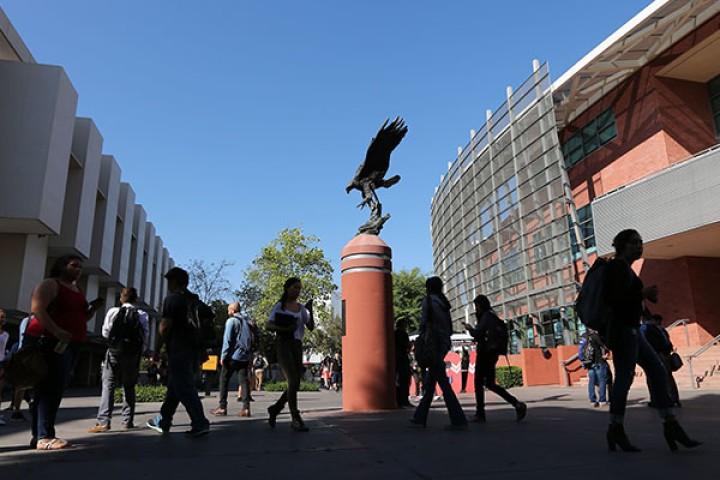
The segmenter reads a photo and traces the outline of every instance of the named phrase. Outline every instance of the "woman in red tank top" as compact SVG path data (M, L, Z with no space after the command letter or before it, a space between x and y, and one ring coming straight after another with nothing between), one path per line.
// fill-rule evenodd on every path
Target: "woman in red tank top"
M66 348L68 344L76 344L86 339L86 322L92 317L102 301L98 299L89 304L83 293L76 284L82 273L82 259L76 256L65 256L58 259L52 267L49 278L40 283L32 293L32 306L33 318L27 328L23 344L39 346L45 357L48 368L48 374L44 380L35 387L35 397L32 406L32 436L31 445L39 450L57 450L67 447L70 443L55 436L55 421L74 356L75 348Z

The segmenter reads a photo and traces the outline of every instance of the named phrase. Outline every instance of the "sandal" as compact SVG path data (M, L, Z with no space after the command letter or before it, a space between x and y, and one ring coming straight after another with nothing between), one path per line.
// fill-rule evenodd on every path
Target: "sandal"
M64 449L70 446L70 443L65 440L58 438L54 438L50 439L40 439L37 441L36 450L59 450Z

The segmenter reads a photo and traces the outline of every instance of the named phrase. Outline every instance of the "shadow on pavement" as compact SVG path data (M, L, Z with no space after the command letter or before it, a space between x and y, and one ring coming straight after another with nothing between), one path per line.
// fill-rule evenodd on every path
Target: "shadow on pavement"
M197 439L187 438L183 432L189 426L177 425L169 435L163 436L145 429L97 434L80 434L73 438L74 448L58 452L35 452L22 445L0 446L0 463L4 478L35 479L51 474L64 478L76 477L86 472L102 472L102 480L157 477L196 478L209 475L238 476L243 473L270 478L314 478L342 474L343 478L448 478L523 478L545 472L556 478L656 478L674 475L685 477L696 471L694 478L710 478L702 474L714 471L716 458L720 453L720 419L717 415L718 394L706 394L686 400L677 415L689 433L706 444L696 450L670 454L662 438L662 424L656 412L645 406L634 406L628 410L626 428L632 440L644 449L643 454L609 454L603 440L608 418L607 410L593 409L578 401L570 406L566 395L553 395L532 401L527 420L519 424L514 421L514 411L506 405L491 405L487 412L488 424L472 424L468 432L455 432L442 429L449 422L442 401L433 405L427 428L418 430L407 427L411 409L369 414L357 414L317 412L305 414L310 433L298 433L290 431L288 414L281 416L275 429L271 430L263 416L246 419L223 417L213 419L211 435ZM63 418L92 418L96 410L88 408L63 409ZM472 402L463 397L466 413L472 412Z

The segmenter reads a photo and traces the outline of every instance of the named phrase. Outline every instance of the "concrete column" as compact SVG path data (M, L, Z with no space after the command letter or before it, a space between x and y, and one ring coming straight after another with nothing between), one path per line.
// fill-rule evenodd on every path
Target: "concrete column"
M48 238L44 236L15 234L0 234L0 264L2 268L0 278L0 308L15 309L25 312L30 312L31 297L33 289L45 278L48 244Z
M20 63L11 61L0 61L0 154L0 233L19 233L58 234L61 229L66 185L77 101L77 94L62 68L53 66Z
M134 205L133 225L130 252L128 282L128 286L136 288L141 295L143 272L143 266L145 246L145 241L146 215L144 208L140 205Z
M121 171L113 156L103 155L101 161L100 178L97 193L97 200L94 220L90 259L87 263L88 270L94 273L109 276L112 270L113 254L120 188L120 181Z
M127 183L121 183L117 216L118 220L115 235L115 239L113 253L113 264L111 277L120 285L125 286L129 286L129 267L131 256L131 242L133 226L135 194L131 186Z
M69 253L78 254L86 258L90 257L90 252L96 203L100 172L103 139L92 120L87 118L77 118L75 122L75 126L72 139L72 152L69 164L68 176L60 234L56 237L51 237L49 243L51 256L56 257Z
M391 249L379 236L362 234L357 236L342 249L342 296L345 331L342 341L343 351L343 410L348 411L367 411L397 408L395 388L395 368L391 262Z
M162 240L159 236L155 236L155 259L153 269L153 280L152 297L153 301L152 305L157 311L161 310L160 306L162 301L161 294L161 290L163 282L163 278L164 272L162 268L163 256L163 244Z
M84 280L84 292L88 301L92 301L100 296L100 284L98 275L88 275ZM97 318L102 314L98 313L87 323L87 332L95 332L97 328L101 328L101 322L99 327L98 323L103 321Z
M148 222L145 229L145 250L143 263L142 286L140 295L146 304L154 308L153 301L152 290L154 283L153 274L153 270L155 251L155 228L153 224Z

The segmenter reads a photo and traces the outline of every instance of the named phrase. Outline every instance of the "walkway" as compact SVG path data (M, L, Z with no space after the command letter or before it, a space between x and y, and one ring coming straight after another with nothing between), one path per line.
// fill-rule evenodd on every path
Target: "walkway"
M478 478L509 479L550 477L554 479L663 478L716 478L720 446L720 392L685 392L681 418L688 431L707 443L699 449L672 455L662 441L660 423L654 412L639 402L646 400L642 389L632 390L627 426L633 440L646 450L641 454L609 454L604 446L605 412L590 408L580 389L528 388L514 392L530 404L527 421L517 425L511 409L498 403L490 404L487 425L472 425L468 432L453 432L442 430L448 419L440 408L431 413L429 428L420 431L408 428L409 411L354 415L340 412L340 396L332 392L301 393L301 406L309 411L304 415L312 432L303 435L289 431L289 417L282 416L274 432L267 427L265 409L276 394L258 393L251 420L232 416L214 420L212 434L202 439L188 439L182 433L188 423L184 412L177 418L179 424L167 438L145 429L91 435L84 432L93 424L97 398L90 397L68 398L62 406L58 431L77 445L65 452L35 452L24 447L29 439L25 425L14 423L0 429L0 474L3 479L139 480L152 478L166 480L219 478L236 479L304 479L308 478L355 479L461 479ZM157 412L157 404L141 404L138 410L138 424ZM472 411L472 397L461 398L468 414ZM215 397L203 400L208 410L215 406ZM238 410L237 404L230 404L232 414Z

